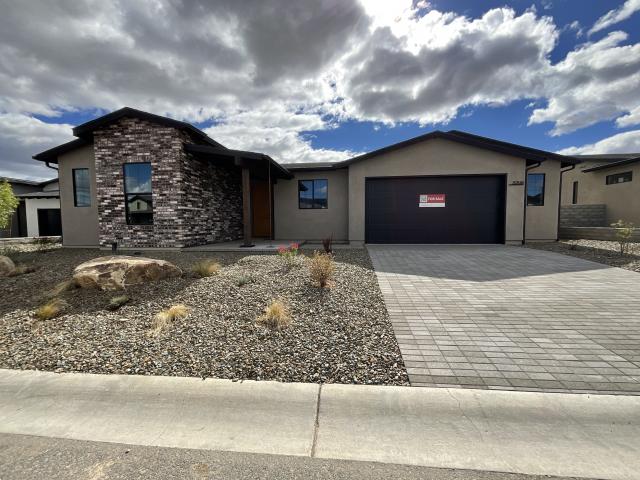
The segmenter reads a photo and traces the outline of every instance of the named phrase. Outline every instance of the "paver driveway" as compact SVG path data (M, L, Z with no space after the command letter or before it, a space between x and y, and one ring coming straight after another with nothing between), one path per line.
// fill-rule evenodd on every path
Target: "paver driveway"
M623 394L640 394L640 274L555 253L510 246L455 246L369 245L369 250L412 385L500 389L536 391L591 392Z

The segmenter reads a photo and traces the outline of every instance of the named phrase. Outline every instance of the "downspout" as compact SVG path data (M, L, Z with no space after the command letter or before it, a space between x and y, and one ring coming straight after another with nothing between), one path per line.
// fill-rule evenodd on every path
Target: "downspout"
M58 167L54 167L50 165L50 162L45 162L45 166L51 169L58 171Z
M563 178L563 174L574 169L576 165L574 164L564 170L561 167L560 174L559 194L558 209L557 224L556 237L556 241L559 241L560 218L561 208L562 190Z
M524 203L523 220L522 241L522 245L524 245L526 240L526 230L527 208L527 198L528 178L528 174L529 170L536 168L540 166L542 162L538 161L538 162L525 168L524 192Z

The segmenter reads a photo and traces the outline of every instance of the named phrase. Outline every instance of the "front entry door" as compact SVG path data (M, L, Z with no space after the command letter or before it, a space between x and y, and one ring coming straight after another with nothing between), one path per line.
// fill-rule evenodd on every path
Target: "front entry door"
M62 234L61 221L60 209L38 209L37 212L39 236L58 236Z
M252 236L258 238L271 238L271 223L270 206L271 202L268 182L260 180L253 180L251 188L251 200L252 222L253 227Z

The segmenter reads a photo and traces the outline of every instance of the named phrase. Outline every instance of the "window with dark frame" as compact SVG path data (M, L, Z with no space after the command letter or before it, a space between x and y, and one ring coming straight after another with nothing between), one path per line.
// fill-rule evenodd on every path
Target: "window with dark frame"
M578 202L578 181L574 181L573 183L572 200L572 204L577 204Z
M606 184L608 185L628 182L632 182L632 171L627 172L619 173L606 176Z
M545 181L545 173L530 173L527 177L527 206L544 206Z
M328 208L328 179L314 179L312 180L299 180L298 184L299 200L299 209L324 209Z
M125 207L127 224L132 225L149 225L153 224L153 209L151 179L151 163L128 163L123 165L124 177Z
M74 207L91 207L90 187L89 168L78 168L76 169L72 169L74 203Z

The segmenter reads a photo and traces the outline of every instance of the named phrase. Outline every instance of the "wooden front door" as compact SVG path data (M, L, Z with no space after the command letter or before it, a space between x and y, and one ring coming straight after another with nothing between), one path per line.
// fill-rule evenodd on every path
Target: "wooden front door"
M260 180L253 180L251 187L251 194L252 230L252 237L271 238L271 221L270 208L271 202L268 182Z

